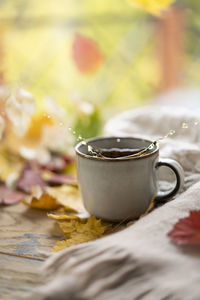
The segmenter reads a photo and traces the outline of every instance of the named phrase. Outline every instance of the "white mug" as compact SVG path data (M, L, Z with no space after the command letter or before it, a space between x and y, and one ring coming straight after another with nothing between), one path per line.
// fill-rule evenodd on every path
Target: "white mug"
M153 149L145 154L133 157L129 156L114 158L105 158L94 156L88 153L88 148L84 143L80 142L75 148L76 152L76 158L78 181L85 208L93 215L106 220L119 221L125 219L136 219L141 215L146 212L152 200L158 202L169 199L177 193L183 183L184 177L183 169L177 161L170 159L165 159L159 160L159 147L157 143L153 143ZM87 144L92 146L95 149L125 148L140 149L148 147L152 142L147 140L129 137L108 137L104 138L96 138L87 140ZM172 190L165 193L158 192L157 184L158 186L157 169L162 166L166 166L174 171L176 179L176 185Z

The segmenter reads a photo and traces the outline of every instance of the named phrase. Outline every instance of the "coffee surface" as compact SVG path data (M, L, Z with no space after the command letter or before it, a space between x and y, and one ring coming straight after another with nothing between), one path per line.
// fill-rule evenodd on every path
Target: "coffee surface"
M144 148L142 149L122 148L124 149L120 148L110 148L108 149L100 148L99 151L104 157L111 158L116 158L128 156L141 152Z

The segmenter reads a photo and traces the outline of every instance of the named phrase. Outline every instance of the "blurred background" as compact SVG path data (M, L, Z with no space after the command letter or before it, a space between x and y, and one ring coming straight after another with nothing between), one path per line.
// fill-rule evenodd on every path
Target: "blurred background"
M67 111L70 121L74 129L85 137L90 137L100 134L103 123L110 117L123 110L150 103L154 97L163 92L182 87L193 88L198 88L200 84L199 70L200 66L200 21L199 16L200 4L197 0L183 1L176 1L170 10L163 12L161 17L154 16L136 7L125 0L61 0L53 1L45 0L41 1L29 0L0 0L0 83L13 86L19 86L33 93L37 101L38 112L44 109L44 100L48 97L52 98Z

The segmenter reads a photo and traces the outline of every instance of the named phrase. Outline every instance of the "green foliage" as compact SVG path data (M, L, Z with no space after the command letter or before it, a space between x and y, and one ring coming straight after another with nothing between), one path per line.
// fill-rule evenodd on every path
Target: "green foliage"
M94 108L94 112L93 113L89 115L81 114L76 115L75 120L74 129L76 133L75 135L77 139L79 136L79 135L86 139L89 138L97 136L101 133L102 125L102 118L100 110L98 108Z

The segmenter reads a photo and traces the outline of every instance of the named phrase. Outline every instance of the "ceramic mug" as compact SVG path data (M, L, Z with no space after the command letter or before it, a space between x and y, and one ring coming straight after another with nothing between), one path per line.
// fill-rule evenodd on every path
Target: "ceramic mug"
M106 220L119 221L126 218L131 219L136 219L147 210L152 200L156 201L161 201L166 200L174 196L180 188L184 180L183 170L179 163L171 159L165 159L159 160L159 147L156 142L151 151L142 155L134 157L129 156L117 158L102 158L93 156L88 154L87 145L81 142L75 146L76 154L76 158L78 181L83 201L86 209L93 215ZM152 142L147 140L129 137L104 137L102 138L95 138L87 140L87 143L96 149L125 148L140 149L148 147ZM157 171L161 166L167 166L174 172L176 180L175 186L171 191L159 193L157 188L158 184Z

